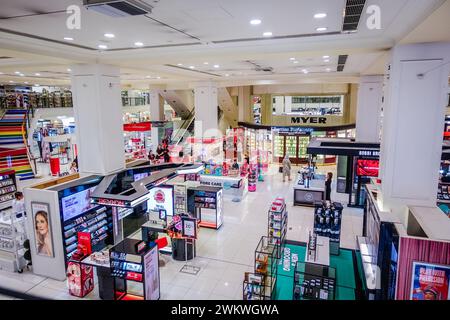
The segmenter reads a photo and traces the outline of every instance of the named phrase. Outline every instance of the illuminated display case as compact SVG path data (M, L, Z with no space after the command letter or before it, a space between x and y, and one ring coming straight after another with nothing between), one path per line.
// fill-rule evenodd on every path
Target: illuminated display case
M284 156L284 136L276 135L274 137L274 156L279 158Z
M274 136L274 153L275 161L282 162L286 151L289 156L290 160L293 164L304 164L308 162L308 158L307 149L310 139L309 135L296 135L280 134Z

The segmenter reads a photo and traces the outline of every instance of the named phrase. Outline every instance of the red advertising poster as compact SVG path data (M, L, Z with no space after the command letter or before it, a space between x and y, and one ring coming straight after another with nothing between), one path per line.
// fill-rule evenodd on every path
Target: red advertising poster
M412 282L410 300L449 300L450 296L449 292L450 270L450 266L437 265L419 262L413 262Z
M374 177L378 177L379 173L379 160L368 160L360 159L358 160L357 161L357 175L359 176Z
M81 247L83 250L83 254L86 256L91 254L92 253L91 242L91 234L88 232L78 232L78 247Z

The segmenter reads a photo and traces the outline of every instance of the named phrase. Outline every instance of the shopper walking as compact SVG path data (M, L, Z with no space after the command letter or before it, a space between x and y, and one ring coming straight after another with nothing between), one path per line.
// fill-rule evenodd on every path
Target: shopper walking
M325 200L327 201L331 201L331 189L333 174L330 172L328 172L326 181L325 182Z
M22 192L16 192L15 195L15 199L13 199L12 204L12 208L14 215L15 213L16 218L21 218L22 216L26 216L24 198L24 196Z
M291 163L288 154L286 154L283 160L282 164L283 178L283 182L285 182L285 177L288 176L288 181L291 181Z

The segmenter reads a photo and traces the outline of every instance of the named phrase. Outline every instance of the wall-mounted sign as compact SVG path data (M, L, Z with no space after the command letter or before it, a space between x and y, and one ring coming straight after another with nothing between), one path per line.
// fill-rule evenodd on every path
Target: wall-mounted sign
M315 131L314 130L313 128L298 127L272 127L272 131L279 132L277 133L294 134L309 134Z
M412 300L450 300L450 267L448 266L432 264L420 262L414 262L413 261L410 298Z
M309 117L303 116L305 117L291 117L291 123L294 124L326 124L327 122L327 118L325 117Z
M380 151L378 150L359 150L359 151L358 155L364 157L379 157L380 155Z

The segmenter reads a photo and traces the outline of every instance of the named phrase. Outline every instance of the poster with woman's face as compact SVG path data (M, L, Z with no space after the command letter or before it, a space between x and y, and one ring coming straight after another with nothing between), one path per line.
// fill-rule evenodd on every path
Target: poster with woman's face
M46 256L50 257L54 257L53 245L53 241L51 228L50 215L49 204L45 203L32 202L31 205L32 213L35 238L36 251L38 255Z

